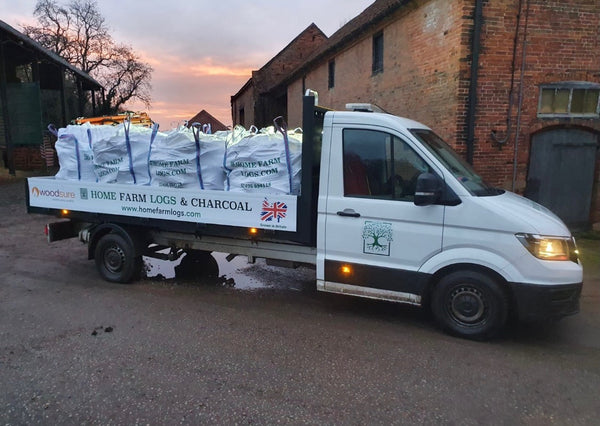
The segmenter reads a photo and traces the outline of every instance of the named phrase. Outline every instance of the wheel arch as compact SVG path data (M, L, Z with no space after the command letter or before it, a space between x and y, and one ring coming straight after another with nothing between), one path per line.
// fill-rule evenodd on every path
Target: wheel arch
M113 223L103 223L98 225L92 230L88 244L88 261L94 258L96 248L99 240L104 236L110 233L114 233L119 235L125 239L135 250L137 254L142 255L144 250L144 245L146 242L141 229L133 227L124 226Z
M471 271L480 273L486 275L498 283L508 298L509 308L511 310L515 307L514 298L510 286L505 278L495 270L480 264L465 262L447 265L441 268L432 275L428 281L427 287L423 294L423 305L428 306L431 300L431 297L436 286L442 278L454 272L461 271Z

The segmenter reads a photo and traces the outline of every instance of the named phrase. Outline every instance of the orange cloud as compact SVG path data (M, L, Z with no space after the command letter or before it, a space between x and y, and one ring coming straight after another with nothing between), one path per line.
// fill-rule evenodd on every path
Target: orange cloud
M252 67L246 64L233 62L226 64L219 63L210 57L206 57L195 59L181 57L169 55L163 55L159 57L143 52L137 52L141 60L148 63L157 71L173 74L184 75L188 77L217 76L233 76L237 77L246 76L250 77L252 72Z
M155 122L159 123L163 131L178 126L204 109L226 125L231 125L232 121L231 116L230 96L235 93L251 76L252 68L246 64L233 62L229 64L222 64L209 57L193 59L171 55L161 55L151 54L141 51L137 53L141 60L150 64L154 69L152 77L152 99L151 106L147 111ZM126 107L131 110L146 110L143 104L131 102Z

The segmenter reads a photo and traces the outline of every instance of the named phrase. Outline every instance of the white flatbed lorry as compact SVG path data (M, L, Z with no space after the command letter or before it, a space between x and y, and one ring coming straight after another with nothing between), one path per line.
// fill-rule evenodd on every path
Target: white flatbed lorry
M28 212L56 215L64 219L47 225L48 241L77 237L88 246L89 259L94 259L101 276L109 281L126 283L136 278L145 256L174 260L185 252L187 260L208 269L217 267L211 251L271 260L288 265L315 264L317 290L430 307L441 328L455 335L473 338L488 338L500 330L511 315L523 320L547 320L578 313L583 273L573 237L562 221L547 209L518 195L488 186L454 151L427 127L414 121L382 113L359 111L330 111L315 105L314 96L304 96L301 194L297 196L223 191L206 191L61 180L48 176L27 179ZM357 110L369 110L368 106L358 105Z

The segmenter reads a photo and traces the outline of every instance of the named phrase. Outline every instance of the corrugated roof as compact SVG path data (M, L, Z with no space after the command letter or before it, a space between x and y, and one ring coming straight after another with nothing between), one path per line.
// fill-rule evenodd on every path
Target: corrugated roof
M4 31L14 37L19 41L25 44L31 48L39 52L53 62L60 64L74 73L84 80L89 84L97 89L101 89L103 86L88 74L77 68L55 53L45 48L37 42L15 29L0 19L0 30Z

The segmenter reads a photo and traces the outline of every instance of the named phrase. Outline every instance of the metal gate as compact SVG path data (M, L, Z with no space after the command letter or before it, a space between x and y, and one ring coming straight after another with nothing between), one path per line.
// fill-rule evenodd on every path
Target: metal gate
M532 141L526 191L525 196L547 207L560 217L567 224L574 227L588 225L589 223L594 174L598 144L598 136L591 132L579 129L552 129L534 135Z

